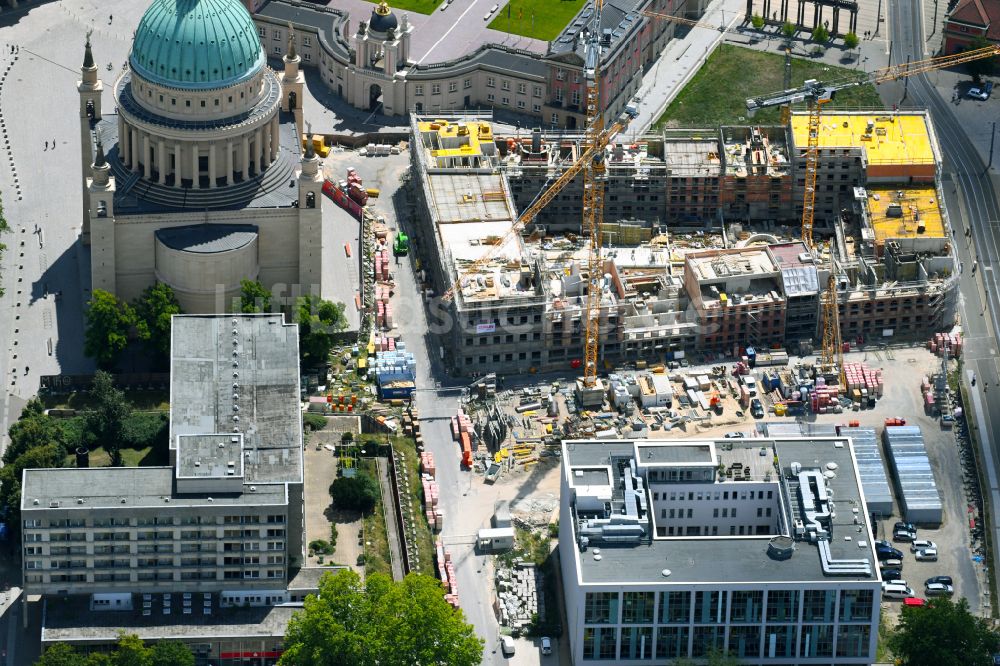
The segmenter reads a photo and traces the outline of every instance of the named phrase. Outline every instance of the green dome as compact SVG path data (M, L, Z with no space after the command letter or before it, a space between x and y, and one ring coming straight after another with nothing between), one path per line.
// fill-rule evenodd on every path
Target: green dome
M142 77L161 85L182 88L214 88L227 86L249 78L263 66L266 60L253 19L239 0L155 0L143 16L135 33L132 50L129 60L131 68Z

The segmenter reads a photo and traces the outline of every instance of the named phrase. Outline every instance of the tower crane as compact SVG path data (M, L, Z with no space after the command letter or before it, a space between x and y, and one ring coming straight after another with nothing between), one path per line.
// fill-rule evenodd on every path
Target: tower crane
M985 58L1000 55L1000 47L992 45L983 48L889 66L848 78L827 83L811 79L804 82L800 87L746 100L746 107L751 118L760 109L804 102L808 105L808 132L805 159L805 175L801 237L811 251L815 249L813 238L817 174L822 106L833 100L838 91L870 83L878 84ZM823 299L823 311L822 363L829 368L836 366L841 386L845 386L843 355L834 262L834 249L832 243L829 250L830 272L826 293Z

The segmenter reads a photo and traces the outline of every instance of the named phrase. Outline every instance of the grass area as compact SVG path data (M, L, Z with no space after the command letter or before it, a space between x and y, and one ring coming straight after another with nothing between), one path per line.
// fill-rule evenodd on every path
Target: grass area
M506 4L502 4L487 28L546 41L554 40L581 8L586 0L511 0Z
M434 12L437 8L445 0L392 0L387 3L394 9L397 10L397 16L399 11L411 11L422 14L428 15Z
M167 465L169 461L168 442L168 418L165 412L135 412L125 421L124 432L124 441L120 449L124 466L152 466ZM67 445L68 454L65 459L64 466L76 466L75 449L82 444L86 444L93 436L88 434L85 416L53 419L62 431ZM89 463L91 467L110 466L110 455L103 447L89 444L90 452Z
M393 448L402 454L405 460L405 472L408 478L410 493L409 501L417 528L416 546L420 564L416 571L430 575L434 575L433 562L434 553L432 533L426 519L422 505L420 495L422 491L419 468L419 458L416 452L414 440L399 437L393 443Z
M39 397L46 409L65 409L88 410L94 406L91 392L74 392L67 394L57 394L42 393ZM169 409L169 391L150 390L148 391L126 391L126 397L131 405L138 411L165 411Z
M389 548L382 502L380 498L373 512L363 518L365 547L364 549L366 574L377 573L383 573L391 577L392 572ZM359 461L359 471L369 473L373 478L378 479L378 471L375 459L366 458Z
M122 457L122 465L126 467L141 466L163 466L169 464L169 457L166 447L157 447L150 446L142 448L122 448L120 452ZM89 458L89 467L108 467L112 465L110 455L102 446L90 451ZM69 454L64 460L64 467L76 467L76 454Z
M880 619L876 652L876 661L880 663L892 663L892 655L887 646L888 640L892 632L892 630L889 624L886 613L881 613Z
M722 44L708 59L699 71L672 102L657 122L656 126L681 127L715 127L721 124L743 124L747 123L746 99L784 89L784 56L726 44ZM807 79L838 80L855 75L857 70L827 65L823 62L800 58L792 58L792 85L797 86ZM869 84L837 92L836 99L823 108L827 109L859 107L884 107L874 86ZM775 107L757 113L752 120L756 124L778 124L781 110Z

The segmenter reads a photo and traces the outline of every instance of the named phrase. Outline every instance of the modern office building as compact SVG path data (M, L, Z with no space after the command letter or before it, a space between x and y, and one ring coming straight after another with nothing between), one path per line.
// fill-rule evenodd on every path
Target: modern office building
M875 657L881 588L869 520L850 440L830 437L732 440L567 441L563 443L559 547L572 663L634 663L666 664L679 657L697 658L726 651L748 666L776 664L871 664Z
M23 567L25 594L69 598L92 611L107 611L106 621L124 627L170 621L173 614L181 624L196 620L210 626L225 609L246 606L268 608L302 599L288 585L303 563L303 470L297 326L284 323L281 315L178 315L172 321L169 466L27 469L22 477ZM66 600L53 603L62 609Z

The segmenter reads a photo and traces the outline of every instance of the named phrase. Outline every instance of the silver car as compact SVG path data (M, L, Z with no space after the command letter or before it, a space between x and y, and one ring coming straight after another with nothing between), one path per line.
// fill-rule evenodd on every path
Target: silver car
M917 561L938 561L938 553L936 548L925 548L916 551L914 555Z

